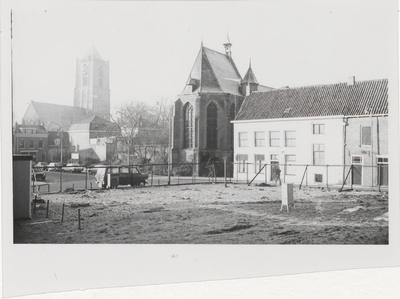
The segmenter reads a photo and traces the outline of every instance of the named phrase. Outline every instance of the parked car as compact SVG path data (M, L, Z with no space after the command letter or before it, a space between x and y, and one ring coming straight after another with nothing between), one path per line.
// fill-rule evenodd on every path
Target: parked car
M48 164L47 167L48 171L60 171L61 169L61 164L56 162L52 162Z
M103 167L98 167L96 177L95 175L96 182L100 188L115 188L120 185L141 186L145 186L147 177L148 178L148 174L142 173L140 171L137 167L133 166L107 166L103 165Z
M33 167L34 169L39 170L46 171L47 169L48 163L46 162L37 162Z
M67 166L62 167L62 171L65 172L77 172L79 173L83 171L83 167L76 163L69 163L67 164L65 165Z
M34 181L45 181L46 177L46 173L36 168L32 168L31 180Z

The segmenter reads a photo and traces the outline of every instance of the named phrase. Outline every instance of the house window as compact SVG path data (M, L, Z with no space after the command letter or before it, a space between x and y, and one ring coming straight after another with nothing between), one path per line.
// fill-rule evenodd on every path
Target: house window
M264 147L265 145L265 133L263 132L255 132L255 146L258 147Z
M364 146L370 146L371 144L371 127L369 126L362 126L361 129L361 145Z
M271 131L270 134L270 146L273 147L279 147L280 141L280 136L279 131Z
M377 160L378 164L387 164L388 162L388 158L378 157Z
M271 154L270 156L270 160L273 161L279 161L279 155L277 154Z
M23 133L32 134L36 134L36 129L32 128L23 128L25 129L21 129L22 134Z
M362 164L362 156L352 156L352 164Z
M296 145L296 131L285 131L285 146L288 147L295 147Z
M246 132L239 132L239 147L247 147L248 145L248 133Z
M208 105L207 110L207 148L209 148L213 149L217 148L217 123L218 113L217 106L213 103L212 103Z
M43 139L39 139L38 145L39 149L43 149Z
M29 144L29 148L32 149L34 148L34 141L31 137Z
M285 158L285 174L288 175L295 175L296 173L296 171L295 166L291 166L290 164L294 164L292 163L296 162L296 155L286 155Z
M313 134L325 134L325 125L323 124L313 124Z
M184 107L183 111L184 117L184 148L189 148L193 147L193 107L191 104L187 103Z
M323 181L323 175L321 174L315 174L314 179L315 182L322 183Z
M292 108L285 108L283 113L286 114L290 113L291 109Z
M23 138L22 137L19 141L19 148L24 149L25 147L25 143Z
M255 173L258 173L263 167L265 163L264 164L265 156L266 155L257 155L256 153L255 158ZM259 173L264 173L264 168L263 170Z
M324 144L313 144L313 165L324 165L325 163L325 149Z
M239 161L238 167L239 167L238 169L239 173L246 173L247 171L247 167L248 155L238 155L238 163Z

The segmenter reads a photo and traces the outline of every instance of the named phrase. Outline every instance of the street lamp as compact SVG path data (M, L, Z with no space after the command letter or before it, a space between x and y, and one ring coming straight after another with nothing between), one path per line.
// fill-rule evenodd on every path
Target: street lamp
M60 127L60 130L59 128L58 133L60 137L60 157L61 155L60 161L61 166L63 162L63 154L62 147L63 139L62 141L63 133L62 126L59 124L55 122L51 121L50 123L49 121L49 126L52 123Z

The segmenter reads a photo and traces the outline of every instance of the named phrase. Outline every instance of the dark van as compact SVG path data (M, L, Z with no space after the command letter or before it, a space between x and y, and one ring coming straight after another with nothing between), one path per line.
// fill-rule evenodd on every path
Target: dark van
M148 174L144 174L140 172L138 168L134 166L105 166L103 167L97 167L97 172L95 176L96 182L100 188L115 188L121 185L140 186L145 186Z

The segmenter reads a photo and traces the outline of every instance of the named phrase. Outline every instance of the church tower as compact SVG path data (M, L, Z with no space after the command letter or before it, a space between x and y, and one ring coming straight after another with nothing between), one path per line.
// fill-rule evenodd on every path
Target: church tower
M110 100L109 77L109 62L102 59L95 47L93 45L82 59L78 59L76 63L76 81L74 99L74 106L84 108L88 110L88 114L94 114L102 118L109 120L110 116Z

